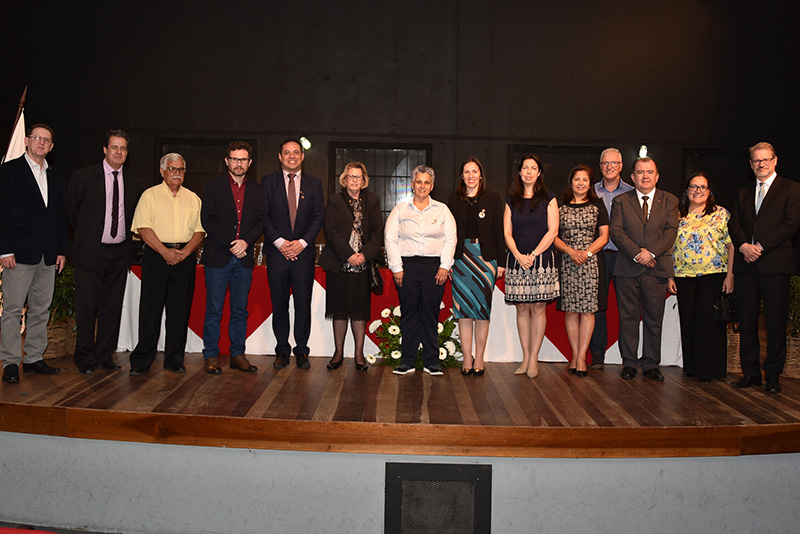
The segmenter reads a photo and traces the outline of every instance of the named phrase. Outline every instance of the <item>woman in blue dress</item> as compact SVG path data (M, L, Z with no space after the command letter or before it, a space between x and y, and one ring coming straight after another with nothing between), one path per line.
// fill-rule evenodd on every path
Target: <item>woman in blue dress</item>
M534 379L538 374L538 354L544 338L546 323L546 304L559 296L559 281L553 244L558 232L559 214L557 200L553 193L548 192L543 181L541 160L536 155L528 154L521 159L518 175L507 199L504 214L504 233L508 253L505 286L505 301L516 306L518 331L523 353L522 365L514 372Z

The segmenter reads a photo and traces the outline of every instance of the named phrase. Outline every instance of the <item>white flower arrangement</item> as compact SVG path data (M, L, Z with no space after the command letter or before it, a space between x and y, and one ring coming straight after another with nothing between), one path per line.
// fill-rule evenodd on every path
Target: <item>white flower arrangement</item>
M446 340L448 341L445 341L444 346L446 348L449 355L454 356L456 351L456 347L454 343L450 340Z
M439 350L439 358L440 360L444 360L447 358L448 354L448 353L446 349L442 347L440 347Z
M401 317L401 310L399 305L398 305L394 308L393 313L395 317Z
M389 317L391 314L391 310L388 308L386 308L381 311L381 317L385 319Z
M402 352L399 350L395 350L391 352L391 357L396 360L400 359L402 356Z
M399 335L401 330L399 326L395 325L390 325L388 329L388 332L392 335Z
M369 326L369 332L373 334L375 333L378 328L382 325L382 321L378 319L372 321Z
M444 328L443 324L442 323L438 323L437 328L437 333L440 334L443 332Z
M365 357L366 361L370 364L375 364L377 360L376 356L373 354L367 354Z

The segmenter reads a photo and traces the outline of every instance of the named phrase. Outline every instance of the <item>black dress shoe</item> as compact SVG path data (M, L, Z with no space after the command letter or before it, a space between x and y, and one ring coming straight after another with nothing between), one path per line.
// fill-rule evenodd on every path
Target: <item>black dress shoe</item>
M474 373L474 369L470 368L466 368L462 367L461 369L461 373L463 376L467 376Z
M142 376L148 373L149 369L137 368L131 367L129 374L131 376Z
M637 369L633 367L623 367L621 374L621 378L628 380L632 379L636 376L637 372Z
M308 359L308 355L304 354L296 355L296 364L297 368L302 369L310 369L310 363Z
M181 365L165 365L164 368L167 371L178 374L181 374L186 372L186 370L185 366Z
M706 377L698 377L699 382L702 383L710 383L711 381L711 379Z
M2 381L8 383L19 383L19 369L17 364L10 364L4 368L3 372Z
M658 368L653 368L643 371L643 376L651 380L655 381L664 382L664 377Z
M746 375L739 380L732 382L731 385L738 388L743 389L748 388L755 385L761 385L762 383L761 379Z
M473 369L473 374L476 376L483 376L485 372L485 368L481 368L483 369Z
M273 363L273 367L277 369L283 369L289 365L289 354L277 354L275 362Z
M34 372L38 374L43 374L50 375L58 373L60 369L55 368L50 366L42 360L40 360L33 363L23 363L23 372Z
M765 388L767 393L776 394L781 392L781 387L778 380L767 380L765 384Z
M120 370L121 366L117 365L113 360L110 360L103 362L97 367L104 369L113 371L116 370Z
M584 378L588 376L588 371L586 370L581 370L583 371L577 370L575 373L576 376L580 378Z
M568 370L568 374L573 375L574 375L577 373L577 369L575 368L568 367L567 372Z
M697 375L689 371L684 371L682 375L684 379L697 379L698 377Z
M335 370L341 367L341 366L343 362L343 356L341 357L337 360L335 356L334 355L326 366L327 369L331 370Z
M94 373L94 369L96 369L92 366L88 366L90 367L78 367L78 372L81 374L86 375L90 375Z
M356 361L355 364L356 370L359 371L366 371L370 368L369 367L366 363L361 364Z

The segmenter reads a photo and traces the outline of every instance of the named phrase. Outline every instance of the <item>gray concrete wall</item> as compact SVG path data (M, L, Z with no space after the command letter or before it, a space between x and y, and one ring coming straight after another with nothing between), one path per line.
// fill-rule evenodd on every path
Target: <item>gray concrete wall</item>
M436 457L318 453L189 447L73 439L0 432L0 521L89 529L108 532L176 534L221 533L374 533L383 531L385 462L480 463L493 465L492 533L545 532L645 533L650 532L797 532L800 461L799 454L722 458L610 459L527 459Z

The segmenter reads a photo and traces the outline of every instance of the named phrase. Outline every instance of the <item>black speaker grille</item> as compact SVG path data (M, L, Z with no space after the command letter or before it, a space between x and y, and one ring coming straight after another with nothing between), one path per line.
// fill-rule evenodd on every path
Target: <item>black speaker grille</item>
M403 480L402 485L401 510L401 533L406 534L427 534L433 532L444 534L472 534L474 530L474 516L475 488L474 483L465 481L419 480Z

